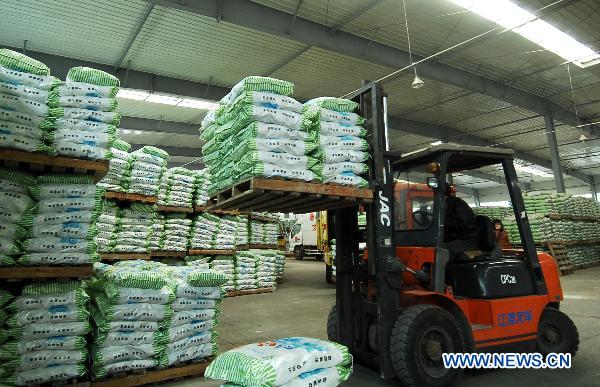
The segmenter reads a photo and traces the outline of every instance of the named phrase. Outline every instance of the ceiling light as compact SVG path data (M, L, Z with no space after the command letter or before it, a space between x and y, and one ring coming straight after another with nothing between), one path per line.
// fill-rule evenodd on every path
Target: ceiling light
M437 146L442 144L444 142L440 141L436 141L429 144L432 146Z
M117 94L117 98L122 98L142 101L146 99L150 94L148 91L131 89L120 89Z
M203 110L211 110L217 107L219 106L217 105L219 104L204 100L184 98L177 106L185 107Z
M540 19L536 19L536 16L509 0L449 0L468 10L494 22L507 29L511 29L516 33L569 61L574 63L580 67L587 67L600 62L600 55L593 50L552 25Z
M415 72L415 76L413 81L412 84L412 88L415 89L419 89L424 86L424 82Z
M147 102L151 102L155 103L171 105L175 105L179 104L182 100L182 98L180 97L173 96L155 93L153 93L144 100Z

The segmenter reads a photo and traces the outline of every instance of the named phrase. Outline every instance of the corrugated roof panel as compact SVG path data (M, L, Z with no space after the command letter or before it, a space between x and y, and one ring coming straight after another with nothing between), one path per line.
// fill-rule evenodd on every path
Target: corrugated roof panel
M307 99L319 96L333 96L338 97L361 87L364 79L374 80L389 73L392 69L382 66L375 65L360 59L354 58L313 47L308 50L284 66L273 74L274 77L287 80L295 83L295 96L299 99Z
M26 0L5 0L0 3L0 11L3 21L0 25L0 44L22 47L25 39L29 49L65 56L111 64L115 63L145 12L147 2L140 0L117 0L113 1L103 0L50 0L46 1Z
M186 79L207 82L212 77L211 83L232 86L245 76L267 74L283 62L297 54L305 46L291 40L279 38L225 22L218 23L212 18L173 9L157 7L141 32L127 57L132 60L132 67L145 71Z

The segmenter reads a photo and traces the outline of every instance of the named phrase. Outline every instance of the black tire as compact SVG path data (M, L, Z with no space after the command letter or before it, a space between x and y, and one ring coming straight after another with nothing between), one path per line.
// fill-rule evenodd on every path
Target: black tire
M330 284L334 284L333 275L333 270L332 266L326 264L326 274L325 272L326 279L326 283Z
M579 336L577 328L571 319L561 311L547 306L542 313L539 324L538 329L537 350L544 355L552 352L557 353L569 353L574 357L578 351L579 341Z
M451 314L442 308L432 305L415 305L404 309L395 322L390 340L390 350L393 367L398 378L403 385L409 387L441 387L452 386L462 374L462 369L443 368L442 353L448 352L461 353L465 351L465 340L459 324Z
M303 260L304 256L304 247L302 246L295 246L293 251L295 259L298 260Z
M330 310L327 321L327 332L328 340L333 342L337 342L337 309L335 304Z

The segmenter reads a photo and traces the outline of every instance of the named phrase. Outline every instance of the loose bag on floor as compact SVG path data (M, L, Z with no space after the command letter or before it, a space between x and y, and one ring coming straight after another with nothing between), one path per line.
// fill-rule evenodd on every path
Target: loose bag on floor
M212 379L223 380L245 386L253 386L270 387L279 386L287 383L301 374L321 368L327 368L351 363L352 359L346 347L337 343L303 337L293 337L246 345L226 352L216 357L205 371L205 376Z

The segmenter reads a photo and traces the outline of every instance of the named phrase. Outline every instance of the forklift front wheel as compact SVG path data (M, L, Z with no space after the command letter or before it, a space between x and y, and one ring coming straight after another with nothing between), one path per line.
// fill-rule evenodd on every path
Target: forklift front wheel
M538 329L537 350L544 355L552 352L557 353L569 353L574 357L577 352L579 344L579 336L577 328L571 319L565 313L550 307L546 307L541 315Z
M391 358L394 370L402 385L413 387L441 387L452 386L460 376L463 370L443 367L442 353L463 353L466 347L464 338L458 322L448 311L436 306L423 304L408 307L404 309L395 322L390 340Z

